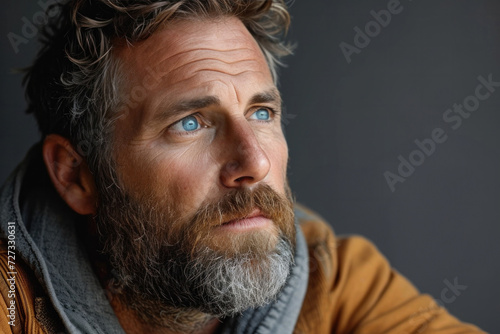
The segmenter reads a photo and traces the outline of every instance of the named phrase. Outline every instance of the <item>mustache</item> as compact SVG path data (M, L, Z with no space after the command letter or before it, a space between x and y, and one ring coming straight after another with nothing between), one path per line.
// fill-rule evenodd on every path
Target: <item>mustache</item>
M188 240L192 243L210 234L210 230L225 223L234 220L246 218L258 209L263 216L273 221L276 228L283 234L287 236L294 235L294 222L293 201L287 188L285 196L279 194L270 186L266 184L261 184L253 189L245 188L233 189L218 199L204 202L188 221L187 223L181 224L184 231L179 231L178 235L182 235L181 240Z
M280 195L268 185L262 184L253 189L244 188L238 189L234 189L227 193L217 200L203 203L191 219L191 224L206 224L212 226L218 226L233 220L241 219L247 217L255 211L255 209L259 209L260 213L267 218L276 221L282 218L283 214L289 210L291 202L290 199Z

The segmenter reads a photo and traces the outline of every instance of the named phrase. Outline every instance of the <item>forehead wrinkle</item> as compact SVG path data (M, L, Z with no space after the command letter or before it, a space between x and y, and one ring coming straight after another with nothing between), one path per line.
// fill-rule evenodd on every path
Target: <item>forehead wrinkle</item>
M117 56L122 59L125 63L136 64L135 68L149 68L157 72L159 78L162 78L170 72L176 67L183 65L176 65L185 61L192 62L203 53L209 53L204 58L214 58L215 61L218 56L220 61L229 64L239 62L230 60L233 58L258 59L263 58L263 54L257 44L255 48L249 47L245 47L243 43L240 47L234 47L234 44L227 49L204 47L197 46L201 43L193 43L185 42L181 43L174 41L162 39L157 42L154 36L133 47L124 47L120 50L116 51ZM168 56L152 65L150 58L152 54L163 54ZM182 50L186 44L195 44L195 46L186 50ZM207 43L207 39L201 42ZM234 41L241 42L239 39ZM175 51L181 49L181 51L175 52ZM173 52L175 53L168 55Z
M225 27L230 26L229 22L223 21L215 24L216 33L211 22L207 28L210 32L207 37L203 38L189 27L190 22L179 22L181 30L174 34L172 30L165 29L159 31L149 38L132 47L123 47L118 53L135 66L136 70L129 72L130 76L129 83L134 82L140 75L144 76L154 72L156 80L163 80L170 76L175 77L172 72L179 68L183 68L191 64L196 64L197 57L207 60L212 57L214 62L218 60L221 64L234 65L241 64L239 71L229 71L236 75L245 72L240 69L245 64L241 61L248 59L254 59L256 68L263 65L268 70L268 64L258 44L241 22L238 22L245 31L240 31L233 29L225 30ZM177 79L184 81L182 77L191 76L188 71ZM155 55L159 55L160 60L154 60ZM224 26L222 30L219 23ZM249 62L248 67L253 67ZM233 21L239 21L235 17Z
M243 62L250 62L252 61L258 64L258 54L254 50L244 49L248 51L238 54L232 57L223 51L218 51L210 50L206 56L203 56L203 51L200 59L199 50L191 50L186 52L182 52L173 57L168 57L158 63L158 68L170 68L162 77L170 72L178 70L186 66L195 64L201 61L211 61L223 63L229 65L234 65ZM238 49L230 51L232 54L237 50L242 51ZM191 54L191 57L186 55Z
M225 54L237 52L246 51L252 54L257 54L256 50L252 48L246 47L235 48L229 49L221 49L209 48L195 47L188 50L180 51L172 55L170 55L159 63L162 63L166 61L170 61L172 58L177 57L184 56L189 53L210 52L220 53ZM165 46L159 50L157 51L160 52L164 49L167 49L171 46Z
M184 78L174 81L176 82L171 83L171 87L170 91L174 95L179 93L177 90L176 86L180 85L184 83L193 80L197 80L194 78L201 75L205 72L209 72L213 69L205 69L207 70L202 70L195 72L197 73L192 73ZM239 75L244 75L248 73L257 73L265 76L265 72L258 70L246 70L236 74L230 74L225 72L219 72L230 76L235 77ZM217 78L218 79L210 79L203 82L203 86L216 82L227 86L227 83L221 79ZM159 78L163 78L169 74L167 73ZM181 89L180 94L184 93ZM218 73L219 71L212 71Z
M176 73L182 72L183 76L187 78L191 78L201 71L212 71L234 76L251 71L257 72L247 68L258 68L258 61L251 59L244 59L231 62L225 62L217 59L207 58L189 62L162 74L159 78L164 79L169 76L176 77ZM178 82L182 82L182 80L177 81Z
M119 53L133 61L133 57L139 67L151 65L150 59L153 54L162 54L168 56L161 61L170 61L177 56L182 56L197 50L200 51L213 51L225 54L237 51L245 50L258 58L263 56L263 53L255 39L248 30L240 19L232 16L211 19L211 18L201 19L200 22L205 24L205 28L199 31L199 27L190 20L176 20L166 25L146 39L133 45L127 45L120 47Z
M230 32L224 31L221 37L219 33L208 36L202 34L189 31L184 35L180 32L172 36L168 30L165 30L166 35L161 36L161 31L155 40L151 39L144 50L156 49L156 53L168 55L164 60L169 61L173 58L181 56L183 57L187 54L196 52L196 53L205 51L212 52L216 52L224 54L243 51L250 52L253 56L262 53L258 44L245 27L245 33L239 32L230 36L226 35ZM213 30L211 27L207 27L208 31ZM183 36L182 38L178 36Z
M207 52L212 53L217 53L223 57L219 60L228 63L232 62L229 60L223 60L230 57L229 53L241 52L245 52L247 54L246 57L240 57L243 58L253 58L259 54L250 48L239 48L228 50L224 50L205 48L194 48L189 50L179 52L173 55L168 56L160 61L157 66L159 68L166 65L176 67L176 63L182 62L184 59L190 59L186 61L189 63L197 60L196 58L198 53L203 53ZM214 56L207 56L198 60L207 59L218 59ZM161 54L161 49L156 52ZM178 60L174 59L178 57Z
M225 71L215 69L207 68L205 69L200 69L195 71L194 74L195 76L197 73L204 72L213 72L225 74L225 75L236 76L242 75L251 72L256 72L252 70L247 70L235 73L229 73Z
M254 59L248 58L232 61L227 61L213 57L206 57L204 58L196 59L188 62L176 68L176 70L177 70L185 66L193 64L202 61L214 61L223 63L229 65L231 65L243 62L258 62Z

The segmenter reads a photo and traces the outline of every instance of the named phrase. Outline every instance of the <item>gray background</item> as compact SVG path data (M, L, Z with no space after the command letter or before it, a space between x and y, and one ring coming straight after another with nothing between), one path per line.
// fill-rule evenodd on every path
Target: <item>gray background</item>
M339 1L296 0L290 9L293 17L290 39L298 43L296 55L287 59L288 68L281 71L281 89L286 104L285 127L290 149L290 181L298 200L314 209L330 222L338 234L361 234L372 240L400 272L411 279L422 292L430 293L458 317L493 333L500 333L500 286L500 248L497 241L500 230L500 131L500 88L454 131L442 119L444 111L473 93L478 84L477 77L492 74L495 81L500 81L500 2L496 0L401 0L402 11L391 19L360 53L352 55L352 62L348 64L339 47L340 42L353 43L356 25L362 29L373 19L370 12L387 8L389 0ZM4 0L1 15L1 77L0 150L1 154L0 179L4 180L38 136L35 122L23 112L25 106L20 76L13 74L11 68L27 66L38 48L34 40L20 46L16 54L6 38L9 31L22 35L23 17L30 19L40 8L36 2ZM429 138L434 128L442 128L449 137L402 183L398 183L392 193L384 177L385 170L397 173L399 155L407 158L416 147L414 140ZM441 296L446 287L445 280L468 286L453 302L446 303Z

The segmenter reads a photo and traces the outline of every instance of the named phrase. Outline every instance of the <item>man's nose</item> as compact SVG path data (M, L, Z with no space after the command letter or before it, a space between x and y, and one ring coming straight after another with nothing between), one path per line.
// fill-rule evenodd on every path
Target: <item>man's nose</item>
M243 120L241 124L233 124L232 128L225 139L227 141L224 146L225 163L223 164L220 176L221 182L224 186L232 188L246 186L250 186L257 183L265 178L270 171L271 163L266 153L261 146L253 130L247 120Z

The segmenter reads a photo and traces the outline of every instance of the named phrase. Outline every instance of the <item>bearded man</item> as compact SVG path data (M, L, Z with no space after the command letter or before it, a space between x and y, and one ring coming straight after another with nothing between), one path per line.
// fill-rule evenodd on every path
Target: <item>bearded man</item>
M282 38L289 25L289 15L283 0L193 0L165 1L73 0L51 9L54 18L44 29L43 47L25 79L30 112L36 116L43 137L2 187L2 319L0 323L3 333L318 333L482 333L476 327L461 323L396 272L369 242L359 236L339 240L320 218L294 203L286 178L288 151L281 125L281 100L277 85L277 65L292 49Z

